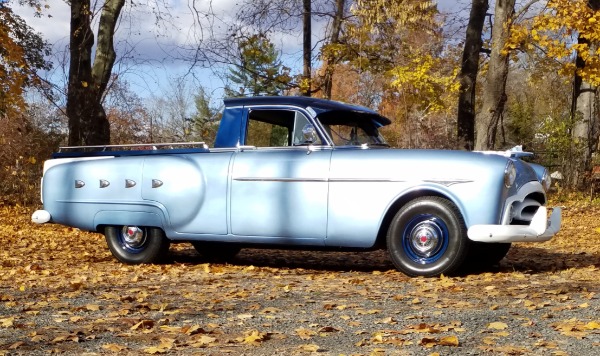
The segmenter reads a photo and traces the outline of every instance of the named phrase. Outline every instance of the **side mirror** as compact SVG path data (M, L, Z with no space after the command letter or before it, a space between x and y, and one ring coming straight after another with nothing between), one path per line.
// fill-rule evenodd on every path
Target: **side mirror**
M303 135L304 143L312 144L318 141L318 136L315 127L311 124L307 124L303 127L302 131Z

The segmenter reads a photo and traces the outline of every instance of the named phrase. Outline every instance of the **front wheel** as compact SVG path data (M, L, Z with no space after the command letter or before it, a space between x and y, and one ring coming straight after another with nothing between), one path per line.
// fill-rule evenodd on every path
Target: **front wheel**
M443 198L430 196L418 198L409 202L399 210L393 219L388 230L387 239L387 246L392 262L398 270L410 276L423 276L428 277L451 273L457 270L462 264L468 252L470 242L466 236L466 226L458 208L448 200Z
M123 263L132 264L153 263L160 262L167 255L170 244L164 233L160 228L150 227L126 226L107 226L104 231L107 244L113 256Z

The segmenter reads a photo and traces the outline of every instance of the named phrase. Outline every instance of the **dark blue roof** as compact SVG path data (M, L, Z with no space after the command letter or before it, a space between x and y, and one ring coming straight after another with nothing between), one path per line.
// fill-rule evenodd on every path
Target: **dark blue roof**
M229 98L224 99L224 103L227 107L240 106L269 105L287 105L305 108L311 107L319 116L323 113L339 111L350 111L360 115L368 116L374 119L382 125L389 125L391 121L373 110L366 107L348 104L336 101L303 96L261 96L257 97L251 97Z

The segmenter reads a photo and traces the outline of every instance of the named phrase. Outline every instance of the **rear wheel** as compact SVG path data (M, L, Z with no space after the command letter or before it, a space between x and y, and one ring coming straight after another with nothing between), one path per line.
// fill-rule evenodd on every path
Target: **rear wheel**
M107 226L104 232L107 244L111 252L119 261L129 264L153 263L160 262L167 255L170 244L164 233L160 228L150 227L126 226Z
M210 261L219 262L225 262L230 260L234 258L241 250L241 248L234 245L224 243L210 242L191 242L194 247L199 254L205 259Z
M399 210L393 219L388 230L387 245L391 260L397 269L410 276L435 276L454 272L461 266L466 257L469 247L469 241L466 236L466 228L462 217L456 206L446 199L438 197L420 197L409 202Z

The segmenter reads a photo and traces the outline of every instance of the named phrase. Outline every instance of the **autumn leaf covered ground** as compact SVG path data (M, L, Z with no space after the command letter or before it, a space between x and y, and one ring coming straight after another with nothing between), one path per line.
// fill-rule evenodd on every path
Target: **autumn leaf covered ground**
M209 264L202 260L189 244L172 245L170 261L162 265L127 266L117 262L109 253L102 236L55 225L37 226L29 222L30 209L0 206L0 355L41 354L221 354L269 355L318 353L324 355L449 355L453 354L544 355L593 355L600 351L600 205L572 200L564 203L563 229L552 241L541 244L517 244L499 265L487 271L474 271L459 277L409 278L395 271L384 252L349 253L260 250L244 250L231 264Z

